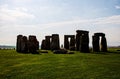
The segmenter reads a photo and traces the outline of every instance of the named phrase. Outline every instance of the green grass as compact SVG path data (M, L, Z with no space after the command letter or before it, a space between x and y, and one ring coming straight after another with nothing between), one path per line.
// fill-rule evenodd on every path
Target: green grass
M98 54L94 53L85 53L75 52L75 54L53 54L50 50L48 54L34 54L36 55L28 54L22 54L18 53L14 50L0 50L0 79L120 79L120 53L114 53L114 51L113 51L110 53L102 53Z

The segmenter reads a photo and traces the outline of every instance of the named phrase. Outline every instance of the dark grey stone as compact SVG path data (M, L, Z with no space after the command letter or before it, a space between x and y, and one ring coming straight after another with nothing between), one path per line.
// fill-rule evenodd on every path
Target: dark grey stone
M93 51L97 52L101 51L106 52L107 50L107 43L106 38L104 33L94 33L94 36L92 37L93 41L92 40L93 47ZM99 41L100 39L101 36L101 42ZM99 44L100 43L102 44Z
M56 50L60 49L59 36L58 34L52 34L51 46L51 50Z

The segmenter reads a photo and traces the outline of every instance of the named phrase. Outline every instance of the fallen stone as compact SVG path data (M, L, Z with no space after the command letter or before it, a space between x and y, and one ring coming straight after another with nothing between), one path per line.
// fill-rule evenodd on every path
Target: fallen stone
M67 50L65 49L60 49L58 50L54 50L53 53L56 54L67 54Z

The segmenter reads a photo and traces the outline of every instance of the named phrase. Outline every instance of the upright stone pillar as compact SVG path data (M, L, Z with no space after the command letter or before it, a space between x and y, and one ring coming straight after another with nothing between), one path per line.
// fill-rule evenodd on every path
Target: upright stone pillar
M103 33L94 33L93 40L93 51L97 52L101 51L106 52L107 50L107 42L105 36L105 34ZM101 36L101 44L99 44L100 42L99 43L100 38Z
M99 36L94 36L92 37L93 41L92 40L93 47L93 51L98 52L100 51L99 40Z
M76 37L76 50L78 51L85 52L89 52L89 32L88 31L80 30L75 31L77 32Z
M42 50L46 50L46 40L42 40L41 48Z
M52 34L51 46L51 50L56 50L60 49L59 36L58 34Z
M29 52L31 52L33 54L39 53L37 51L39 48L39 43L36 38L36 36L34 36L30 35L29 38Z
M82 36L80 38L80 51L83 52L89 52L89 36L87 31L86 33L82 34Z
M106 52L107 52L107 42L105 36L102 36L101 41L101 51Z
M21 40L21 52L23 53L27 53L28 51L28 41L26 36L23 36Z
M75 35L71 36L69 48L71 50L75 50L75 36L73 36Z
M17 37L16 50L17 52L21 52L21 46L22 48L21 43L23 35L22 37L22 35L18 35Z
M80 45L80 37L82 34L81 35L80 30L75 31L77 32L76 37L76 50L79 51Z
M51 40L50 42L51 36L45 36L46 48L46 50L50 50L50 46Z
M68 36L66 35L64 35L64 47L65 49L69 49L69 45Z
M17 37L17 41L16 48L17 52L25 53L29 53L28 52L35 54L33 53L37 53L37 50L39 50L39 43L36 38L36 36L29 36L29 41L26 36L18 35Z

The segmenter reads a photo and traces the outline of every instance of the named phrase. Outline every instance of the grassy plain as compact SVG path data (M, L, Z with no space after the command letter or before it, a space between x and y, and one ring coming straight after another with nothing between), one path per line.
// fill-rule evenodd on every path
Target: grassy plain
M111 50L107 53L108 52L103 53L99 52L95 53L81 53L76 51L75 54L53 54L50 50L48 54L34 54L36 55L30 54L24 54L18 53L14 50L0 50L0 79L120 79L120 52L112 49L108 49Z

